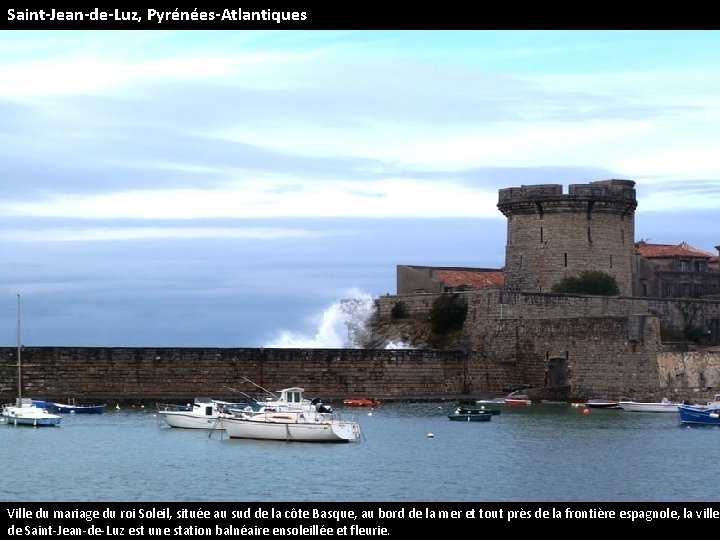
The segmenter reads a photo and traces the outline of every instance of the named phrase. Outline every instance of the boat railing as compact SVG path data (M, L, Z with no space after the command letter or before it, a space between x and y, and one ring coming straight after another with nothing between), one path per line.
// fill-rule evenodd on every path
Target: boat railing
M342 412L334 410L332 412L318 413L330 419L335 422L347 422L358 423L359 413L355 412Z
M162 403L156 403L157 410L160 411L183 412L192 411L193 407L192 404L182 405L178 404Z

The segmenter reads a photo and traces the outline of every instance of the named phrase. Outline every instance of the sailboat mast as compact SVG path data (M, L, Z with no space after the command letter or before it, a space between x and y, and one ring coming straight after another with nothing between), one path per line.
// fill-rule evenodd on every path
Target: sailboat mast
M22 398L22 379L21 356L21 339L20 316L20 293L17 296L17 357L18 379L17 383L18 385L18 398Z

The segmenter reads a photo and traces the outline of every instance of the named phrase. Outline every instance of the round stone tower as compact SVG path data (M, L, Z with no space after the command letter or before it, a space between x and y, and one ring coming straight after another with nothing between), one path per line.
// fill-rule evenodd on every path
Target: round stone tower
M598 270L614 276L622 295L633 295L635 249L634 234L634 212L637 205L634 181L613 179L569 186L569 194L564 194L561 185L535 185L500 190L498 208L507 218L507 241L504 274L506 288L527 292L550 292L552 285L566 277L575 276L586 270Z

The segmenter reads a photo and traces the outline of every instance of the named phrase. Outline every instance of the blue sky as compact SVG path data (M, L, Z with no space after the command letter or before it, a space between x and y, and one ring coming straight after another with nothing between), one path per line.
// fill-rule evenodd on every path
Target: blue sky
M579 184L613 177L637 181L636 240L688 244L716 254L720 221L720 31L371 30L231 31L18 31L0 33L0 345L15 345L16 297L22 295L22 339L27 345L251 347L328 344L322 333L339 300L395 293L396 264L500 268L504 263L505 219L496 207L499 188L542 183Z

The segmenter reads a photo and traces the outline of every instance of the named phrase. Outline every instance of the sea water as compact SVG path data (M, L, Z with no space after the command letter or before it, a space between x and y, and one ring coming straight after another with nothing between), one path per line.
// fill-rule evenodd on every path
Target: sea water
M633 413L620 410L592 410L584 415L582 409L558 404L534 404L528 407L506 407L489 422L451 422L446 416L454 411L456 403L390 403L374 409L350 409L334 403L335 412L357 417L363 433L358 443L341 444L230 440L224 432L168 428L152 409L108 410L100 415L65 414L59 427L0 426L0 451L6 460L0 492L3 501L166 502L206 501L365 502L466 502L717 501L720 468L696 465L716 460L720 431L717 427L683 427L676 413Z

